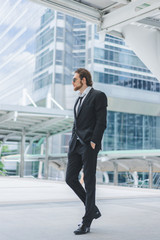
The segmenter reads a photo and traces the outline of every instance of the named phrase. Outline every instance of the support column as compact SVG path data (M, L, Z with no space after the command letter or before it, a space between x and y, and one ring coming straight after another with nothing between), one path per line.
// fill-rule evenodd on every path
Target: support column
M24 177L24 159L25 145L25 130L22 131L21 142L21 152L20 167L20 177Z
M135 171L131 173L132 176L134 180L134 187L138 187L138 176L137 171Z
M104 182L108 184L109 182L109 177L107 172L103 172Z
M64 169L64 181L66 177L67 166L67 163L64 159L63 161Z
M152 162L150 162L148 163L149 167L149 188L152 188L153 186L153 166Z
M43 162L41 161L39 161L39 167L38 174L38 178L42 178L42 174ZM41 153L40 153L43 157L44 151L44 143L42 143L41 146Z
M118 130L117 119L117 114L115 111L114 116L114 150L117 150L117 134Z
M44 171L44 176L47 180L48 179L48 175L49 165L48 159L49 145L49 132L46 137L46 143L45 156Z
M114 167L114 185L117 186L118 184L118 164L115 162L113 163Z

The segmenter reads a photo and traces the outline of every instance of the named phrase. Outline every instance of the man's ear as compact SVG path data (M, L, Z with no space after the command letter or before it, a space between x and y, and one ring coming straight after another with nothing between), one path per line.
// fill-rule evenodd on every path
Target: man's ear
M84 76L82 79L83 83L87 84L86 83L86 78Z

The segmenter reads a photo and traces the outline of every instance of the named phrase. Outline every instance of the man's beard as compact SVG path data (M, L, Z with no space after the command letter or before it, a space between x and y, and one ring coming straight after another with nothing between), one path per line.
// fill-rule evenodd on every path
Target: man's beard
M83 85L82 81L81 81L79 86L74 87L74 91L78 91Z

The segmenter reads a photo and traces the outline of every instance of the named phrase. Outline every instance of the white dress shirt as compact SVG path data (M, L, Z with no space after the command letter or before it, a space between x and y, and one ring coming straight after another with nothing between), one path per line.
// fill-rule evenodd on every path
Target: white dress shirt
M84 100L89 92L92 88L93 87L89 86L83 91L82 95L79 91L78 97L83 97L81 104L82 105ZM76 108L76 114L79 106L79 103L78 101Z

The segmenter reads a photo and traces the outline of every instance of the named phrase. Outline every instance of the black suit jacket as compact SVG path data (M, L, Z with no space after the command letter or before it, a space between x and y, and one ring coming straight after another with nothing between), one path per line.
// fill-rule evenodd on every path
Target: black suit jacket
M82 144L90 144L90 141L94 142L99 149L101 148L101 142L104 131L106 127L107 105L107 99L106 95L102 92L94 89L92 88L87 95L84 100L78 115L76 117L76 107L78 99L77 100L74 107L74 122L72 131L72 135L69 146L69 151L73 151L75 147L77 139L78 137Z

